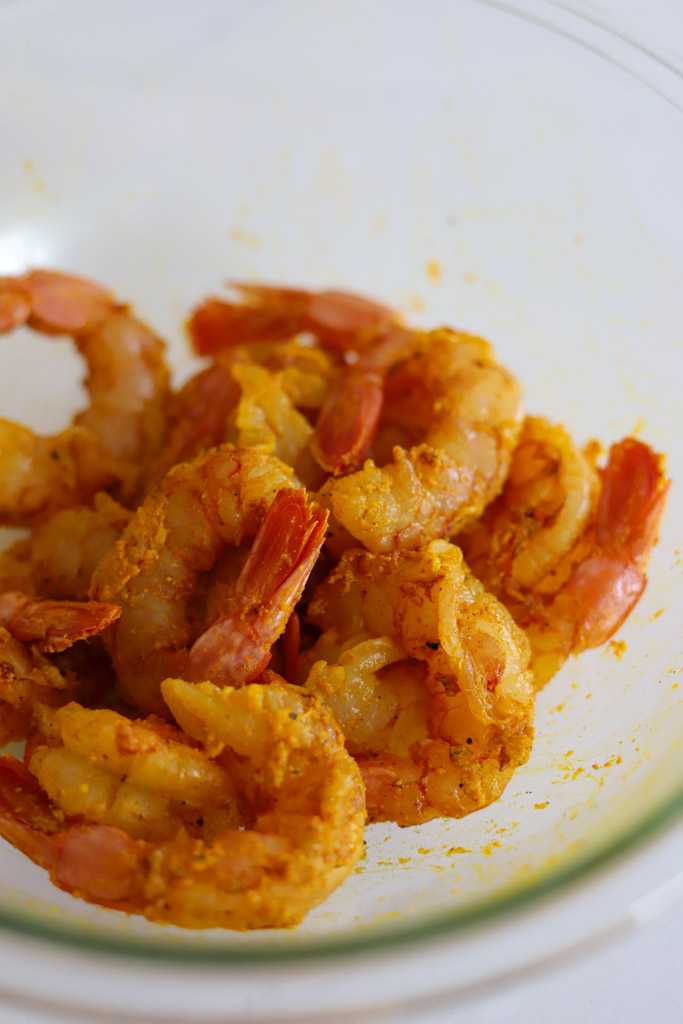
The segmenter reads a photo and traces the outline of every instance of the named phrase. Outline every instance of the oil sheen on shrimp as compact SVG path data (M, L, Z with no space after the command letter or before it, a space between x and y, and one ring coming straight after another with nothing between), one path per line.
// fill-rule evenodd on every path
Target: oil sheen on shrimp
M303 657L300 677L306 689L320 696L331 707L362 770L366 786L368 813L374 820L392 820L404 825L420 823L437 816L459 817L497 800L516 768L527 760L532 745L534 700L527 639L505 608L475 579L464 563L460 549L445 541L432 541L423 551L376 554L356 549L347 551L332 574L316 591L308 610L308 620L323 631L314 648Z
M164 437L168 379L163 343L103 288L79 278L51 271L36 270L19 277L0 278L0 334L25 324L46 335L71 335L88 368L86 383L91 405L76 416L72 427L53 437L40 437L27 428L4 420L0 421L0 522L10 525L30 525L69 505L88 502L95 492L105 487L117 487L120 497L132 499L148 464L158 451Z
M198 749L191 749L171 737L167 746L159 743L159 723L125 724L68 708L54 716L53 743L37 748L30 763L47 788L50 796L20 762L8 756L0 758L0 834L46 870L57 886L92 902L187 928L221 927L241 930L295 925L345 879L362 853L365 812L361 775L331 714L314 698L274 677L265 684L250 684L238 690L169 679L162 684L163 695L186 735L197 741ZM235 794L242 811L242 820L199 835L178 823L169 804L181 796L196 801L201 790L202 799L235 808ZM67 754L88 755L87 793L76 793L78 775L72 782ZM121 774L133 769L137 792L122 793ZM136 802L147 810L146 826L134 825ZM175 831L166 838L164 826L170 809ZM103 753L112 753L113 767L104 767ZM80 733L78 717L85 716L85 734Z

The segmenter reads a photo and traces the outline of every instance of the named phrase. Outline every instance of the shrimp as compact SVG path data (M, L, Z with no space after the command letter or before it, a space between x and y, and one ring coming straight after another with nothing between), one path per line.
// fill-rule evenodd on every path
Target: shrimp
M65 650L79 640L86 639L100 634L119 618L121 611L117 605L94 601L82 602L45 599L35 599L19 592L7 592L0 595L0 623L18 640L25 643L34 643L41 652L52 653Z
M147 713L165 714L158 684L169 674L236 685L257 677L268 662L272 644L282 632L304 586L324 538L326 514L308 504L290 469L278 460L253 451L223 447L199 456L192 462L179 465L148 495L113 550L101 560L92 578L91 597L121 605L121 617L104 639L117 673L121 695ZM213 625L192 614L200 577L212 571L226 551L254 540L253 547L234 586L227 589L226 601Z
M327 580L318 587L308 609L307 620L324 631L312 649L302 656L299 681L331 707L360 766L365 781L368 813L373 820L392 820L401 825L417 824L438 816L461 816L488 805L499 797L516 768L528 759L532 741L534 700L527 639L505 608L470 573L457 546L439 539L420 551L378 554L356 549L347 550Z
M397 315L388 307L354 294L330 290L319 293L296 289L231 282L231 287L239 294L240 300L237 304L210 298L193 312L188 325L195 349L200 355L209 355L245 343L289 338L300 332L311 332L327 347L344 351L350 347L349 337L357 347L365 337L370 338L377 332L390 327L399 321Z
M67 669L63 672L53 658L46 657L47 653L64 651L80 640L97 636L121 614L118 607L99 603L81 602L38 601L17 593L0 594L0 741L3 745L11 740L25 739L31 731L36 704L58 705L66 702L81 684L81 680Z
M0 593L10 590L19 590L39 596L60 599L86 600L95 566L112 547L130 521L132 513L120 505L105 492L96 495L92 506L77 506L59 511L36 526L27 538L22 538L0 553Z
M75 417L73 427L52 438L37 437L31 430L3 420L0 424L0 522L11 525L32 525L61 508L86 501L98 490L115 485L123 498L131 499L147 465L159 450L164 436L168 378L163 343L105 290L88 281L51 271L36 270L19 277L0 278L0 333L25 324L47 335L71 334L88 367L89 407Z
M336 478L320 486L320 499L331 510L336 553L355 541L377 552L418 547L430 538L450 536L475 520L502 488L522 425L520 390L515 378L496 361L492 348L485 340L446 329L426 333L407 329L393 312L366 311L365 301L343 293L310 293L257 286L239 288L244 304L225 304L212 299L197 311L189 324L194 344L200 354L233 349L239 343L260 338L285 337L295 331L310 330L321 344L339 355L338 370L328 389L308 447L321 468ZM354 474L368 454L375 457Z
M288 342L276 343L257 342L217 354L213 362L187 381L181 390L170 398L168 417L169 429L165 445L148 472L147 491L158 484L173 466L223 442L229 442L239 448L254 447L267 454L273 454L294 468L298 476L314 489L324 480L324 474L316 465L308 450L308 443L313 432L310 420L312 412L321 408L336 370L326 352L301 343L295 338Z
M590 445L585 453L580 452L563 429L537 417L526 422L519 446L514 453L509 479L500 497L487 509L481 523L462 536L461 543L474 573L503 601L530 637L536 686L542 687L572 653L603 644L618 629L639 599L646 585L645 564L654 542L670 484L665 477L661 458L643 443L629 437L611 447L604 471L595 470L597 445Z
M522 423L519 384L495 359L490 345L482 339L443 329L423 334L414 333L410 352L384 372L382 410L373 444L374 459L369 459L360 471L327 482L320 491L321 501L331 509L333 523L374 553L418 548L430 539L451 536L477 517L502 488ZM343 388L333 398L338 412L348 403ZM347 404L362 417L363 398ZM378 391L379 378L371 386Z
M168 418L169 428L164 447L150 468L147 480L147 492L160 483L168 471L180 462L188 461L202 452L223 442L226 438L226 419L236 404L239 396L239 387L232 374L230 362L226 360L217 360L189 379L180 391L171 398Z
M224 826L211 839L193 836L181 825L170 838L137 838L119 826L57 815L45 791L17 760L0 757L0 834L50 873L54 884L87 900L186 928L221 927L235 929L294 926L346 878L361 854L365 811L361 776L330 713L316 699L278 679L237 689L168 679L161 684L164 697L187 735L199 741L216 770L229 774L245 807L244 827ZM154 783L159 772L147 753L130 755L125 747L114 774L135 760L146 769L145 783ZM92 809L76 798L78 813ZM63 799L66 792L61 784L57 788ZM167 753L159 752L165 768Z
M198 835L241 823L235 787L229 774L175 726L153 717L135 722L110 709L88 709L73 701L56 710L41 707L38 714L39 736L33 738L28 766L51 802L69 818L79 818L120 828L136 839L157 840L173 836L181 826Z

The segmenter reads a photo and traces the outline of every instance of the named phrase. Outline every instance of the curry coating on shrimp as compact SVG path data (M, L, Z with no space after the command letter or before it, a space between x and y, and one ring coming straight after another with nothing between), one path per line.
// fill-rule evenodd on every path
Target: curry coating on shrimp
M604 469L597 469L598 446L594 443L581 451L564 429L539 416L527 419L501 496L487 508L481 520L459 538L471 567L488 589L502 600L530 638L536 688L545 685L571 654L603 644L611 637L637 603L646 587L645 565L656 538L669 487L662 458L638 439L626 438L611 446Z
M165 344L125 306L100 286L72 275L37 269L22 276L0 278L0 335L24 324L46 335L71 335L89 370L86 382L91 404L74 418L73 425L55 436L41 437L23 425L0 419L0 523L7 525L31 525L41 521L60 509L87 502L100 490L113 488L126 503L134 500L147 466L160 449L166 429L166 407L169 391L169 374L164 355Z
M47 717L42 740L33 750L29 771L13 757L0 757L0 834L50 873L54 884L88 901L187 928L225 927L237 930L294 926L345 879L362 854L365 813L362 777L330 712L315 698L275 677L237 689L168 678L162 685L163 695L185 735L155 719L135 723L109 712L93 712L71 705ZM74 787L74 775L86 782Z
M189 325L198 352L237 354L239 345L289 338L297 331L311 332L319 347L335 361L313 430L302 420L295 454L299 465L306 450L324 473L318 484L321 499L330 510L335 552L359 542L373 551L419 548L433 538L448 537L474 520L501 489L522 424L521 393L517 380L497 361L491 345L483 339L447 329L426 332L407 328L385 307L345 293L310 293L297 290L241 285L237 289L243 301L230 304L211 299L196 311ZM316 478L309 468L308 483Z
M515 770L529 758L533 735L534 696L527 638L503 605L486 591L464 563L460 549L445 541L434 541L421 551L376 554L356 549L348 550L327 580L318 587L308 609L307 620L323 631L312 649L304 655L299 678L305 688L321 697L333 710L363 773L369 817L375 820L392 820L406 826L441 816L459 817L490 804L500 796Z

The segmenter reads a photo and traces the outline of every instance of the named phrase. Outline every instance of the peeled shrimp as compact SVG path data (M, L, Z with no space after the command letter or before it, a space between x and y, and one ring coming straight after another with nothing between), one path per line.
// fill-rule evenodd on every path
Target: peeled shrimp
M221 927L239 929L292 926L342 882L361 855L365 813L362 781L356 764L344 749L343 739L330 713L315 699L275 678L266 685L251 684L237 690L168 679L162 684L163 695L185 732L200 742L217 770L231 774L246 809L244 827L225 826L211 839L195 838L183 826L168 840L137 839L118 826L59 818L36 780L14 758L0 758L0 835L45 868L57 886L94 902L188 928ZM145 782L154 782L154 767L145 775Z
M393 820L404 826L444 815L458 817L485 806L499 797L516 768L527 760L531 748L534 700L527 638L504 607L471 575L458 548L445 541L434 541L421 551L375 554L356 549L347 551L328 579L315 592L306 619L324 631L315 645L303 658L299 677L305 687L330 705L361 768L366 786L368 814L376 820Z
M93 506L77 506L59 511L43 522L36 525L29 536L19 540L0 553L0 591L18 590L44 597L82 601L87 599L92 576L97 563L112 547L130 521L132 513L120 505L105 493L95 495Z
M334 522L370 550L377 552L420 547L427 539L449 536L478 517L502 486L521 425L520 391L516 380L494 360L491 347L484 340L444 329L423 334L413 333L409 352L384 375L382 385L383 404L373 445L374 460L352 475L328 481L321 491L321 499L330 506ZM364 402L348 403L343 389L333 398L340 413L346 404L360 415ZM376 379L369 385L376 390L379 386Z
M330 387L310 441L310 450L321 467L335 477L354 471L369 453L375 458L348 478L327 482L320 497L333 513L332 533L343 532L335 547L341 549L350 536L375 552L418 547L428 539L450 535L477 518L502 487L522 422L519 385L495 359L491 346L484 340L445 329L426 333L407 330L388 309L344 293L313 293L261 286L239 287L241 305L210 300L197 311L189 324L196 349L202 354L230 349L251 340L283 337L301 330L312 332L323 346L339 353L344 359Z
M235 788L228 772L201 750L176 727L153 717L135 722L110 709L90 709L72 702L54 711L42 707L37 716L40 734L32 739L29 768L52 803L68 817L114 826L136 839L157 840L173 836L181 826L197 835L239 822Z
M121 605L122 615L105 639L116 670L122 695L146 712L165 714L158 684L171 673L200 681L206 679L236 685L257 677L269 660L271 647L284 628L304 586L323 540L326 520L323 511L309 506L290 469L276 459L254 451L223 447L176 467L147 497L114 549L101 560L93 576L92 597ZM213 623L192 603L198 596L199 579L212 571L226 551L253 541L252 551Z
M595 445L582 454L563 429L539 418L527 421L519 445L514 454L509 478L500 497L488 508L480 524L460 538L474 573L505 603L530 636L536 685L543 686L571 653L602 644L616 631L640 597L647 583L643 568L654 543L668 488L661 459L644 443L628 438L612 446L604 471L595 470Z
M0 522L12 525L31 525L65 506L87 502L96 491L115 484L124 498L132 497L149 461L157 454L163 439L168 382L163 343L99 286L72 276L39 269L15 278L0 278L0 334L25 324L47 335L71 334L88 367L87 385L91 405L75 417L73 427L52 438L37 437L30 429L5 421L0 422Z

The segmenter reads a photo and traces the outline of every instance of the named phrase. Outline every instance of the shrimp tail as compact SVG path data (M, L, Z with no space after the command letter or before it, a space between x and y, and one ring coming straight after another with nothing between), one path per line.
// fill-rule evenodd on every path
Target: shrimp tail
M277 494L258 531L235 587L232 614L219 619L196 640L189 653L186 674L191 681L211 680L237 686L257 677L269 663L271 646L284 629L309 576L324 540L328 516L327 512L309 505L301 490L286 488Z
M607 464L604 471L601 493L597 511L596 528L597 540L601 547L616 551L627 550L633 563L643 564L654 544L670 483L665 480L661 458L645 444L633 438L626 438L611 447Z
M2 755L0 759L0 835L41 867L50 869L55 861L50 841L58 828L48 798L23 763L11 755Z
M67 892L80 892L87 900L119 909L135 910L131 899L138 890L140 869L146 858L147 844L133 839L124 831L113 826L85 824L71 825L65 829L55 814L47 796L25 766L13 756L0 756L0 835L39 866L47 870L53 883Z
M333 386L318 419L312 445L314 457L321 467L336 476L354 471L363 461L371 448L377 431L383 405L384 389L383 375L375 372L368 372L352 367L341 374Z
M654 544L670 483L665 479L661 458L646 445L632 438L627 438L612 446L604 472L595 525L598 550L578 566L567 586L567 592L578 604L580 611L579 620L578 649L594 647L607 641L624 621L640 598L648 581L643 567Z
M0 334L6 333L27 323L31 313L31 300L25 289L19 285L11 278L0 279Z
M356 295L340 291L309 292L304 290L230 282L230 286L238 293L240 301L236 302L209 299L194 311L188 323L188 329L195 349L199 355L209 355L249 342L286 338L303 331L314 333L326 347L344 351L351 347L350 337L357 343L361 334L369 335L396 322L396 314L388 307Z
M23 643L35 643L40 652L49 653L63 651L79 640L99 635L120 617L121 609L118 605L95 601L75 601L33 598L16 591L0 594L0 625L5 626L15 639Z

